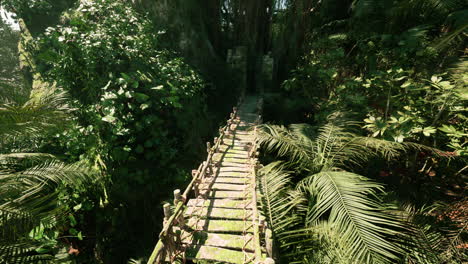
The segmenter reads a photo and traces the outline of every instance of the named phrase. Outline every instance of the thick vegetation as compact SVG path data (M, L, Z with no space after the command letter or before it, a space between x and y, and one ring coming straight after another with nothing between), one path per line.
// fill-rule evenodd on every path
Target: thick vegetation
M468 203L465 197L468 147L466 34L468 27L466 2L456 0L294 0L224 1L176 0L171 1L123 0L4 0L0 5L17 16L21 29L19 33L0 20L0 263L138 263L145 260L155 243L162 224L160 203L170 198L170 191L185 185L191 168L204 158L204 140L211 138L241 91L264 93L266 125L261 126L262 164L258 180L262 211L274 232L276 244L276 259L282 263L462 263L467 260ZM272 69L262 69L263 54L271 53L275 62ZM272 83L266 74L273 72Z
M307 1L294 1L281 13L275 36L281 43L283 39L288 42L280 46L277 52L282 55L299 46L304 54L296 54L295 67L281 86L281 101L272 96L271 119L281 119L283 123L306 122L313 125L292 125L289 129L279 126L265 126L263 140L266 149L280 156L282 162L266 165L261 180L266 201L276 206L266 208L270 213L286 262L322 263L458 263L466 260L466 202L465 195L467 140L466 95L468 91L464 48L466 44L466 6L460 1L362 1L347 4L342 1L325 1L319 6ZM339 2L350 12L341 12L332 7ZM293 34L283 23L298 25ZM292 119L282 113L296 113ZM375 181L389 184L385 189ZM306 21L307 27L298 26ZM355 120L351 126L347 120Z

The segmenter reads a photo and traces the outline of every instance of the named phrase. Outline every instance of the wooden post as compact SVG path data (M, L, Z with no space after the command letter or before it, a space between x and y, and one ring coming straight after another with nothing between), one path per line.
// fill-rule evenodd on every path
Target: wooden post
M215 137L214 139L214 143L213 143L216 148L215 147L214 151L216 154L219 150L219 144L217 144L218 142L218 137Z
M266 220L265 216L261 215L259 218L259 226L260 232L263 232L265 228L265 220Z
M206 174L212 176L213 172L212 165L214 161L210 161L212 162L209 164L208 163Z
M223 128L219 128L219 133L221 140L220 144L223 144L224 142L224 138L223 134L224 136L224 132Z
M197 181L193 187L194 193L196 198L197 197L199 196L199 191L198 184Z
M273 257L273 238L271 229L267 228L265 232L265 239L267 255L271 257L272 255Z
M252 146L250 150L249 155L251 158L255 158L256 151L253 146Z
M180 189L175 189L173 193L174 193L174 206L177 206L178 202L183 201L181 194L181 193Z
M163 206L164 214L164 221L168 221L172 214L171 210L170 205L169 203L165 203Z
M211 151L211 143L210 142L206 142L207 152L208 153L212 152Z

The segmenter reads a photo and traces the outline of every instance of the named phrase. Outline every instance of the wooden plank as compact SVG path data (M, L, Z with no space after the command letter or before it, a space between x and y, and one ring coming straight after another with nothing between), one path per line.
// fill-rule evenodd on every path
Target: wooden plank
M244 147L249 144L251 144L251 142L242 141L241 143L241 141L237 141L230 139L225 139L223 146L224 144L224 146L233 147Z
M250 178L250 170L244 170L244 168L239 169L238 170L236 166L236 169L228 170L227 167L223 167L220 172L216 174L216 176L217 178L222 177L226 177L245 178Z
M210 220L203 219L189 218L187 225L193 229L198 230L202 230L208 232L214 232L235 233L242 233L244 230L244 221L238 220L222 220L208 219ZM253 225L251 225L249 220L249 223L246 223L246 231L249 233L253 233Z
M249 239L253 236L250 234L245 235L247 236L230 234L210 233L201 231L192 233L185 231L181 231L181 237L182 243L192 245L199 245L219 247L231 249L241 250L245 245L245 249L252 252L254 249L253 244L253 240Z
M227 172L240 172L249 173L251 170L252 169L246 166L235 166L229 165L231 166L224 166L220 167L219 171L220 173Z
M244 155L248 155L249 152L246 150L230 149L225 152L229 155L230 154Z
M221 166L223 166L223 163L235 163L246 164L246 166L249 162L249 159L246 157L241 158L233 157L223 157L221 161Z
M248 157L248 152L246 151L242 153L236 153L228 152L223 155L223 158L234 158L247 159Z
M248 166L247 160L246 162L237 162L223 161L221 164L222 167L234 167L238 169L243 169L245 171L249 171L251 170Z
M240 145L245 144L243 145L251 143L255 141L255 137L251 136L247 137L249 138L242 136L238 136L234 137L226 137L224 142L232 144L235 146L236 146Z
M212 190L208 193L208 197L213 199L214 198L222 198L241 199L246 199L251 198L251 193L245 194L243 192L237 191L224 191Z
M208 183L200 185L200 189L206 189L231 191L244 191L246 187L246 185L235 184L223 183L218 183L216 182L212 184Z
M229 152L248 152L249 148L246 147L234 146L221 145L219 149L222 152L228 151Z
M186 251L186 258L193 260L201 260L218 262L236 264L240 264L244 263L244 253L241 251L215 247L207 246L193 245L195 246L188 247ZM248 253L249 257L250 257L254 254Z
M238 155L240 154L229 154L217 153L213 155L213 160L215 161L228 162L247 163L248 161L248 154Z
M238 184L248 184L252 181L251 180L250 178L242 177L227 177L229 176L223 177L225 176L221 177L219 176L214 179L215 183L221 183Z
M246 217L246 213L244 209L238 208L225 208L205 207L188 207L185 212L185 215L191 217L196 216L200 217L204 219L208 218L209 219L225 219L242 220Z
M205 200L199 199L200 200L194 199L192 199L188 201L187 206L191 207L198 206L212 207L219 208L244 208L245 204L245 201L241 200L221 199L209 199ZM251 202L247 208L248 209L252 209L253 202L252 204Z

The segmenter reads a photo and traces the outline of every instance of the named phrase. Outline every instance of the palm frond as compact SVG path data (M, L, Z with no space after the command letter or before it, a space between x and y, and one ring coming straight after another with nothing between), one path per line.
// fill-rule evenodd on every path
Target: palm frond
M266 166L259 170L258 181L258 185L260 196L261 205L269 225L274 233L280 235L281 232L295 225L301 221L301 218L293 213L297 210L297 205L302 204L302 199L294 193L291 186L290 175L283 170L283 165L279 162L275 162Z
M282 126L268 125L262 126L263 130L260 134L260 141L267 150L271 152L276 152L279 157L288 157L293 160L293 163L313 173L334 167L347 168L351 166L360 166L364 164L372 158L378 157L382 157L388 160L392 160L405 153L412 151L424 151L437 156L442 152L438 150L421 144L406 142L400 143L369 137L362 137L352 132L358 123L354 122L340 121L340 124L334 121L317 128L307 124L295 124L286 128Z
M71 109L67 103L67 95L63 92L51 92L44 95L38 99L36 98L28 100L26 103L22 104L11 102L0 105L0 139L1 137L0 144L15 140L17 141L23 139L34 138L44 136L45 133L51 131L55 131L59 128L63 128L69 119L68 114Z
M11 153L7 154L0 154L0 170L18 171L23 170L27 168L35 166L39 164L47 161L56 160L56 156L46 153Z
M401 249L385 238L395 234L394 228L401 228L397 218L390 214L386 213L376 197L377 192L382 188L380 184L373 182L362 176L353 173L341 171L323 171L305 178L298 184L298 188L314 198L315 203L307 215L306 226L310 227L315 225L324 218L340 233L342 240L345 245L345 253L358 263L389 263L393 260L398 259L397 255L401 253Z
M463 38L463 34L466 38L466 33L468 29L468 18L467 20L468 13L468 9L463 9L465 10L460 10L452 13L448 16L446 22L447 26L451 28L451 31L447 35L436 41L433 45L436 49L441 49L447 47L451 42L459 37Z
M464 222L459 225L446 225L441 229L437 227L432 211L433 207L417 209L411 206L407 206L402 209L401 214L404 220L406 228L404 233L400 235L400 240L405 252L405 258L408 263L421 263L425 264L440 263L448 263L451 261L461 262L468 257L462 248L457 248L457 245L461 245L464 243L460 239L461 234L467 231L468 224ZM445 210L448 205L444 205Z
M331 222L325 221L320 221L315 225L308 228L290 231L286 233L286 237L290 242L289 246L296 246L302 249L299 251L293 251L291 255L296 258L299 254L300 263L328 263L347 264L354 263L351 256L346 255L346 246L343 242L341 235Z
M458 10L465 8L463 1L455 0L428 0L396 1L368 0L355 0L351 7L354 19L366 18L372 15L372 20L365 20L366 22L371 23L375 20L382 22L392 31L403 31L418 25L441 23L446 19L449 14ZM384 28L380 28L380 30L384 30Z
M86 165L78 163L68 165L58 161L54 160L27 169L19 172L10 172L0 171L0 192L5 202L0 205L0 209L10 209L17 210L19 209L37 217L46 217L51 215L51 212L58 212L66 209L56 202L60 188L67 187L71 187L75 190L95 190L98 194L103 192L104 177L96 173Z
M311 145L311 141L307 137L303 137L299 138L284 126L268 125L263 125L258 128L260 128L258 136L260 144L265 147L265 150L270 152L275 151L281 157L289 157L292 162L304 162L309 160L311 155L310 149Z
M54 257L52 255L44 254L40 254L35 251L41 245L36 242L30 241L17 243L13 243L6 241L0 241L0 264L45 264L54 263L53 261Z
M20 211L12 211L0 209L0 241L8 241L12 242L15 241L25 234L27 234L34 226L34 225L38 223L36 218L35 220L31 215Z

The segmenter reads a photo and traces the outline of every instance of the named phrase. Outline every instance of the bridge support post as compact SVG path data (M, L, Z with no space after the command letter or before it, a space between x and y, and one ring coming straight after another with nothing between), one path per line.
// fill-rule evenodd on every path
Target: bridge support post
M265 216L261 215L259 218L259 230L261 233L265 231L265 218L266 220Z
M164 221L168 221L172 214L171 210L170 205L169 203L165 203L163 206L164 216Z
M219 129L220 139L221 137L221 142L219 143L223 144L224 142L224 137L223 136L224 132L223 128L221 128Z
M209 165L208 163L207 170L206 174L210 176L211 178L213 175L213 171L214 173L213 166L213 162L209 162L211 163Z
M210 142L206 142L207 151L208 155L211 151L211 143Z
M198 182L195 182L195 183L196 184L193 188L194 191L195 197L198 197L200 193L199 194Z
M179 189L175 189L173 193L174 193L174 206L179 206L177 205L181 202L183 203L185 199L184 198L181 194L181 190ZM179 227L182 228L185 226L185 220L183 214L179 214L177 217L177 222Z
M267 255L269 256L273 256L273 241L272 230L268 228L265 232L265 238Z
M173 193L174 193L174 206L177 206L178 202L183 201L183 200L180 189L175 189Z

